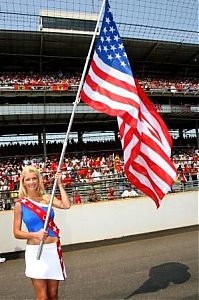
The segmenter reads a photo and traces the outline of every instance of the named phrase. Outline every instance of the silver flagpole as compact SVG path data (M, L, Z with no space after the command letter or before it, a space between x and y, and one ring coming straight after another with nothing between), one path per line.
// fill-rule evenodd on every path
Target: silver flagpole
M74 104L69 123L65 138L63 145L61 154L58 166L58 170L56 171L61 171L61 166L63 162L64 157L68 141L69 134L71 129L74 117L75 111L77 106L80 101L79 96L83 85L84 79L88 65L90 58L91 53L99 25L99 24L103 10L106 0L103 0L103 1L94 32L91 42L88 54L86 60L85 64L81 78L79 86ZM54 182L49 203L45 221L44 226L44 230L46 231L47 229L50 215L50 211L52 207L53 200L55 193L58 179L55 179ZM43 247L44 241L41 241L38 249L37 256L37 260L39 260L41 256Z

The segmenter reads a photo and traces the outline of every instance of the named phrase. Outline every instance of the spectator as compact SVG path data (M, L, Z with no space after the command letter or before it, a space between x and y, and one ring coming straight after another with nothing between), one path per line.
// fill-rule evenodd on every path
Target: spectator
M193 185L193 186L197 186L198 185L197 180L198 179L197 176L198 171L194 164L191 164L190 173L192 179Z
M178 176L178 181L181 183L182 187L183 192L184 191L186 182L187 182L186 176L184 175L183 171L179 171Z
M121 162L118 154L116 154L114 161L114 168L116 173L120 173L121 171Z
M88 201L91 202L98 202L99 200L99 198L96 192L95 188L94 188L90 191Z
M190 177L190 169L188 165L186 164L184 164L184 167L183 172L186 178L186 181L189 181Z
M77 189L75 192L74 199L74 203L76 204L80 204L81 202L81 198L79 193Z
M138 196L137 192L134 190L129 186L130 187L127 187L124 191L121 196L123 198L131 197Z
M97 182L101 180L102 178L102 174L100 169L96 170L98 169L94 169L94 170L92 174L93 182Z
M110 200L114 200L115 199L114 192L115 194L115 189L113 187L109 187L107 195L107 199Z
M4 263L6 260L6 258L0 257L0 263Z
M177 169L178 172L182 172L183 170L181 164L180 164Z

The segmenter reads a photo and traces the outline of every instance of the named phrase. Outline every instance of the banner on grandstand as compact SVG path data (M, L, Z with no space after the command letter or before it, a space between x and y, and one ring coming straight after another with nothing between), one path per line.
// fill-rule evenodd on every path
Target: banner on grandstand
M30 85L26 84L16 84L15 86L14 84L14 89L17 90L30 90L31 86L30 88Z
M37 84L15 84L14 86L14 90L22 91L23 90L41 91L43 90L60 91L67 91L68 89L68 83L64 83L62 84L55 84L49 85Z
M153 105L141 88L137 80L133 75L125 50L123 43L118 32L117 27L114 21L108 0L106 0L104 16L99 36L89 70L84 83L80 96L82 100L93 108L109 115L117 117L124 156L124 164L125 172L132 185L139 189L154 200L158 208L162 199L166 193L170 190L176 176L176 170L170 158L171 152L172 140L165 124Z
M62 84L53 84L53 91L67 91L68 89L68 84L66 83Z

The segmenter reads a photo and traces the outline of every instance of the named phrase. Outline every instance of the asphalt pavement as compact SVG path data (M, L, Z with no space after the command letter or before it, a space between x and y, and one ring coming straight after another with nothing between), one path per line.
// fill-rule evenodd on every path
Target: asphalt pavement
M157 236L134 240L121 240L121 242L114 244L94 247L76 250L69 250L64 253L64 260L67 268L68 278L66 282L60 282L59 293L59 299L76 300L90 300L149 299L154 300L159 299L164 300L175 299L194 300L199 299L198 290L198 230L195 228L190 230L172 232L172 234L167 235ZM10 259L0 265L0 300L24 300L35 299L34 294L30 280L24 276L24 258L17 258L15 259Z

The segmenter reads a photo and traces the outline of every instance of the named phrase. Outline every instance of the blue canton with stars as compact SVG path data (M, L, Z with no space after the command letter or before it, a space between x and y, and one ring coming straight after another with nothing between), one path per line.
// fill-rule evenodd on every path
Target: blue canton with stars
M98 55L104 63L124 73L128 74L132 76L132 72L128 59L125 49L117 29L117 27L113 19L113 17L108 0L106 0L105 12L99 37L96 46L96 51Z

